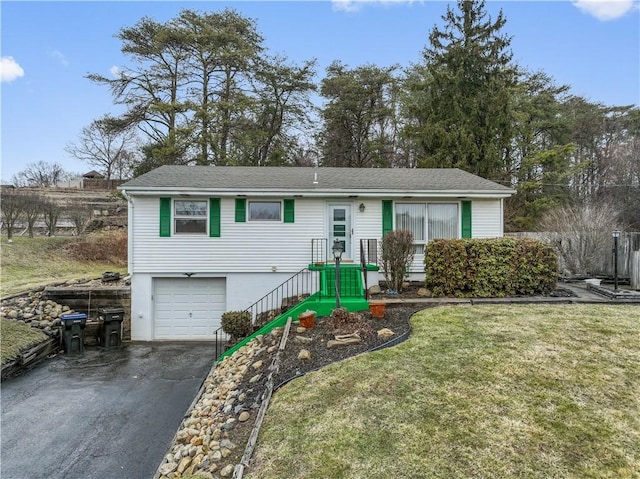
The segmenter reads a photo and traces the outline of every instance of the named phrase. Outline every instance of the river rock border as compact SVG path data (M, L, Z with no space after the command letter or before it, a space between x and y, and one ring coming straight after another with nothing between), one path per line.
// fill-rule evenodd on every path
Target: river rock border
M272 377L270 373L276 366L277 354L271 364L267 364L278 348L278 342L283 333L283 328L274 328L269 334L258 336L232 354L214 365L184 419L153 479L173 479L197 474L203 478L212 479L231 477L245 450L246 444L236 444L232 441L234 429L247 426L251 417L256 418L265 400L264 394L266 382Z

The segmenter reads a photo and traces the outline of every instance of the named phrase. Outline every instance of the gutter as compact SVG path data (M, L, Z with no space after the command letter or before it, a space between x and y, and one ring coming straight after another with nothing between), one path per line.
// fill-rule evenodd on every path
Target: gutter
M128 233L128 242L129 246L128 250L128 271L130 275L133 273L134 259L134 243L133 226L134 208L134 204L133 200L127 193L125 189L120 189L121 193L127 201L129 206L128 211L128 219L127 223Z

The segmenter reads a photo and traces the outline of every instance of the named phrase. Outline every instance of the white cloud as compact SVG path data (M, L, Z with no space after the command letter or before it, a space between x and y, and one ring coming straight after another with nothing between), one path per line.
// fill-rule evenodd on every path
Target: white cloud
M10 82L20 77L24 77L24 71L22 67L17 63L13 57L9 56L5 57L0 57L0 82Z
M61 52L57 50L53 50L51 53L52 58L56 59L58 61L64 66L68 66L69 64L68 60L66 58Z
M585 13L591 15L600 20L605 21L620 18L633 9L634 5L633 0L574 0L572 4Z
M412 4L416 0L331 0L334 11L341 11L350 13L359 11L364 5L373 5L377 4L382 5L407 4Z

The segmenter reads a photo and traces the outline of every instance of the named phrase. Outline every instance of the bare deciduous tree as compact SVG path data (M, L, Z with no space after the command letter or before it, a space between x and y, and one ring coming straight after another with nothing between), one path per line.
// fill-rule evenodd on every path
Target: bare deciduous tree
M34 187L46 187L55 186L59 181L64 180L71 175L64 170L62 166L57 163L49 163L42 161L29 164L22 170L13 176L12 181L16 186L21 187L31 186Z
M398 292L402 291L403 282L413 260L415 250L413 242L413 234L408 230L397 230L386 233L381 242L380 255L380 260L388 289Z
M27 225L27 231L30 238L34 238L34 226L39 217L41 216L43 207L43 201L40 195L31 193L22 195L22 205L23 215Z
M91 211L87 206L74 205L68 210L68 214L69 218L74 226L76 236L81 236L84 232L85 228L92 216Z
M113 119L108 116L104 116L82 129L77 143L70 143L64 149L73 157L99 169L106 179L111 179L115 172L121 176L128 169L123 166L129 163L132 155L131 150L135 145L135 132L131 129L117 129L113 127Z
M44 201L42 205L43 220L46 226L47 230L47 235L50 237L54 235L57 224L61 214L62 209L55 202L51 201Z
M611 254L611 234L613 230L622 228L618 221L619 209L609 204L587 204L581 205L560 207L548 212L541 221L540 229L545 232L545 240L551 244L557 251L561 270L570 275L591 275L602 269L602 264L606 262Z
M8 239L12 239L16 224L22 214L22 195L16 192L7 192L2 194L0 201L0 210L3 223L7 230Z

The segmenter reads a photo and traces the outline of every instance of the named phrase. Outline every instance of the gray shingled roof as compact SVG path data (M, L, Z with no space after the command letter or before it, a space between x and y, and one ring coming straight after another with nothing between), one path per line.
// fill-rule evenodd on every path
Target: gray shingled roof
M119 187L129 192L148 190L204 190L294 191L335 191L354 192L375 190L380 192L401 191L413 192L450 191L468 192L473 191L485 193L494 192L502 195L512 193L511 189L496 183L458 169L358 168L269 167L176 166L168 164L131 180Z

